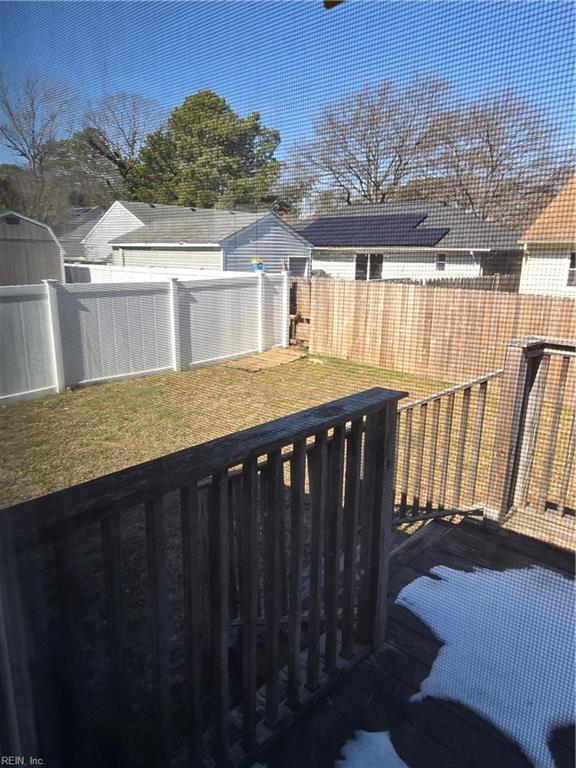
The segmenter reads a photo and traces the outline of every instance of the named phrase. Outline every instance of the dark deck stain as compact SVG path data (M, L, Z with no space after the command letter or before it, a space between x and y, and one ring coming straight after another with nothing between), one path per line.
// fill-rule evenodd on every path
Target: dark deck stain
M430 672L441 644L431 631L409 611L393 603L403 587L439 565L467 571L482 567L499 571L536 565L557 571L572 578L574 574L573 555L509 531L488 529L479 522L466 521L458 525L436 521L405 542L394 552L391 567L389 596L390 608L387 640L382 647L351 671L327 696L280 737L259 762L269 768L332 768L342 756L341 749L356 731L389 731L397 753L412 768L528 768L532 765L519 747L493 725L465 707L451 701L431 699L415 702L409 700ZM574 764L574 726L553 731L550 748L558 768L571 768Z

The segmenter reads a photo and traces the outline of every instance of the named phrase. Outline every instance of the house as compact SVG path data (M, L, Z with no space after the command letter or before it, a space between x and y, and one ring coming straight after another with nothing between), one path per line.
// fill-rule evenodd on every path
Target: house
M13 211L5 210L0 212L0 285L27 285L40 283L45 279L53 279L64 282L63 249L51 228L45 224Z
M98 207L74 207L69 210L65 220L53 228L64 250L64 257L66 261L86 261L84 239L106 212L106 208Z
M422 201L400 201L377 205L359 205L318 217L301 228L300 233L314 245L312 269L334 277L362 280L410 278L421 279L474 277L498 273L517 274L521 271L522 253L515 233L496 224L478 219L471 214L439 203Z
M261 260L266 271L275 272L287 269L298 275L306 274L310 271L311 244L300 234L272 212L250 213L238 210L201 209L134 202L116 201L84 239L88 258L101 261L110 260L116 265L129 266L162 266L240 271L252 270L254 261Z
M519 292L524 293L534 293L569 296L576 298L576 174L534 221L523 235L520 241L524 248L524 253Z

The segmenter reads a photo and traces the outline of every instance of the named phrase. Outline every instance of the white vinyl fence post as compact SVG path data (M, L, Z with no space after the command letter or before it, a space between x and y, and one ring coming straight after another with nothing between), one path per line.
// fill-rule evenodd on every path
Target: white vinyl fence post
M263 281L264 277L262 272L257 272L258 288L258 306L257 310L258 316L258 335L257 346L258 352L264 352L264 286Z
M180 318L179 291L179 282L177 278L172 278L169 280L170 300L170 317L171 333L172 359L173 369L176 371L182 371L181 352Z
M282 313L282 347L286 348L289 347L289 324L290 320L289 315L290 308L289 295L289 275L288 271L283 271L283 282L282 286L283 290Z
M58 393L65 391L65 378L60 327L58 304L58 295L57 291L58 281L51 279L46 279L42 281L46 287L46 291L50 330L52 364L53 368L54 384Z

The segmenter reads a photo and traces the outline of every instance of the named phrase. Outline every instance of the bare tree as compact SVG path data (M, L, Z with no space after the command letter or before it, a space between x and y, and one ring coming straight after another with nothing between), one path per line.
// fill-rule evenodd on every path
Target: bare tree
M349 204L359 200L370 203L383 203L395 194L408 181L424 174L431 151L438 136L436 123L448 96L448 86L444 81L433 78L417 78L405 87L389 82L364 88L322 109L314 128L316 137L309 143L295 147L291 159L305 167L307 176L314 178L316 190L339 187Z
M5 166L2 182L2 196L5 204L42 221L53 221L67 204L66 192L57 181L57 146L73 132L77 111L77 99L74 93L65 83L50 81L35 73L30 73L19 83L9 84L5 78L0 76L0 141L21 164Z
M72 132L76 116L77 101L74 93L66 84L55 81L49 81L36 74L29 74L21 84L10 87L4 77L0 75L0 141L18 158L24 161L30 170L35 173L42 172L51 159L55 143Z
M531 220L537 211L544 207L562 185L570 173L570 161L562 146L556 140L557 130L538 108L509 91L501 94L488 96L461 109L445 112L439 125L439 132L436 152L430 163L436 183L428 184L428 193L433 196L441 189L445 200L473 213L480 218L520 227Z
M141 146L145 138L161 126L166 117L166 112L159 102L134 94L122 92L104 96L85 114L83 138L92 151L109 161L116 169L124 180L127 176L138 155Z

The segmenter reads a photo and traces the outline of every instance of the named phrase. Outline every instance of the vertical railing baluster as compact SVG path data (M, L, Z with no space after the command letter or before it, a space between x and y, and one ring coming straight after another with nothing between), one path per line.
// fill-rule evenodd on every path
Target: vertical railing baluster
M567 495L570 482L572 475L572 467L574 459L576 442L576 410L572 417L572 422L569 434L567 450L566 455L560 489L558 505L558 512L561 517L565 514Z
M438 510L443 511L445 507L446 494L449 466L453 418L454 409L455 395L451 394L447 399L445 420L443 453L441 463L442 466L440 480L438 498Z
M279 673L280 669L279 646L279 637L281 602L279 598L281 590L280 551L283 531L281 529L284 519L283 510L284 504L283 467L280 450L276 450L268 454L266 467L262 470L264 509L264 603L266 630L266 709L265 721L268 728L274 728L277 722L279 703Z
M187 729L189 754L192 764L201 765L202 755L201 741L202 733L202 715L201 708L202 686L201 651L201 600L200 587L202 580L202 553L200 533L200 508L198 487L194 484L181 489L180 496L183 569L184 620L187 673L186 687L188 714L188 725Z
M550 429L550 433L543 474L537 505L537 509L540 513L545 511L548 499L547 498L550 485L560 423L564 400L567 377L571 358L563 355L559 376L557 389L554 402L555 404L552 422Z
M231 618L237 618L239 611L239 581L238 554L237 540L238 538L238 526L237 522L241 480L241 476L237 475L229 478L228 484L229 494L228 502L229 558L229 612Z
M226 469L213 476L208 498L208 518L210 581L210 608L212 639L213 677L212 687L214 698L213 720L215 729L216 762L220 767L229 763L229 732L228 728L229 706L228 626L229 622L229 560L228 547L229 539L227 506L228 502L228 472Z
M432 426L431 432L429 466L427 490L426 512L431 513L434 502L434 490L438 433L441 400L439 398L433 401Z
M150 627L152 647L152 663L154 698L157 715L158 738L155 746L159 761L168 764L167 756L171 754L170 699L169 638L168 590L167 580L165 536L163 514L163 499L161 497L145 503L146 535L149 578L150 614Z
M352 656L354 648L354 640L356 593L357 538L360 491L360 481L363 419L358 419L352 422L350 433L347 439L345 487L345 500L343 520L344 552L343 603L342 656L347 659Z
M483 429L488 383L484 382L479 386L476 415L476 423L472 445L470 470L468 488L468 505L471 506L475 503L476 490L481 444L482 443Z
M416 464L414 474L413 492L412 515L418 515L420 508L420 499L423 469L424 465L424 453L426 432L427 414L427 404L423 403L420 407L419 413L418 445L417 449Z
M243 718L243 739L245 748L249 751L253 749L256 743L257 640L257 591L258 587L257 576L257 526L258 480L257 460L252 458L244 463L242 471L242 493L239 522L242 531L241 540L241 557L242 569L241 592L242 642Z
M128 716L127 683L125 671L126 633L126 622L123 583L123 562L120 520L120 513L114 513L104 518L101 523L102 553L108 653L110 661L111 700L114 708L114 721L112 726L115 733L115 749L119 765L128 760L128 745L130 741L128 731Z
M302 440L295 444L290 462L290 560L289 597L289 625L288 629L289 641L288 672L287 701L289 707L296 709L300 702L300 662L301 640L302 606L303 548L304 499L305 491L306 441Z
M336 670L337 652L339 600L340 590L340 561L342 526L342 493L345 426L336 426L328 447L328 473L325 548L325 582L326 628L325 661L324 668L327 674L331 674Z
M456 466L455 470L453 494L453 509L458 510L460 504L462 479L466 449L466 444L471 388L467 387L463 392L462 405Z
M407 508L410 468L410 463L412 447L412 431L413 409L410 408L405 411L404 450L403 457L402 478L400 508L400 516L406 515Z
M321 585L324 518L326 501L327 479L327 434L323 432L316 436L314 448L309 457L309 473L311 504L310 577L307 673L307 686L309 690L315 690L319 685L320 655L321 603Z

